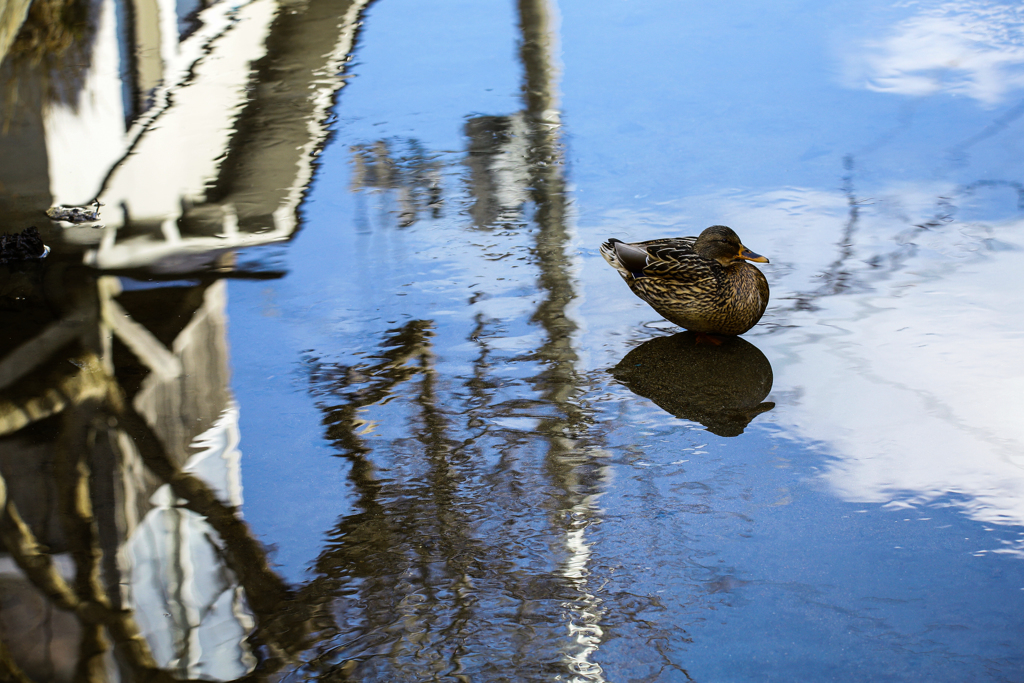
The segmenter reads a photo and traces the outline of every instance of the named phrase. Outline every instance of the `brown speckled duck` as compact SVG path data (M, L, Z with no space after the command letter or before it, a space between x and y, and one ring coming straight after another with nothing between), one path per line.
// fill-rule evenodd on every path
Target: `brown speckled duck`
M768 259L747 249L733 230L717 224L706 229L697 237L668 238L632 243L626 243L613 238L601 245L601 252L606 261L617 270L633 292L669 321L691 331L710 334L737 335L746 332L759 321L766 308L769 297L769 287L766 279L759 269L746 261L768 263Z

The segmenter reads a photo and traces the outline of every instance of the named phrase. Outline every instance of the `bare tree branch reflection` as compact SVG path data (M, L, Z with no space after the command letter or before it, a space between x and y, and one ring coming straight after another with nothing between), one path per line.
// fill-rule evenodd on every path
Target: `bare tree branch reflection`
M475 521L458 496L459 474L455 463L461 445L449 438L447 419L437 404L435 372L430 351L430 323L415 320L389 333L375 364L355 366L313 364L311 373L316 393L323 397L329 436L354 465L350 477L359 494L360 513L346 517L332 533L315 567L318 576L303 592L359 604L359 626L345 634L347 645L320 660L329 667L320 671L326 676L348 661L361 659L359 653L381 647L389 635L397 638L388 647L399 672L418 658L414 653L428 646L425 634L440 630L446 638L456 638L473 615L473 600L464 601L462 591L442 600L437 591L451 592L451 583L473 572L479 558L491 554L471 533ZM426 470L405 481L381 481L368 457L372 452L358 435L373 426L357 416L366 407L383 402L413 388L416 451L424 453ZM404 664L400 652L413 656L411 662ZM453 600L451 608L439 609L447 600ZM405 604L418 594L416 602ZM417 387L408 386L418 378Z
M71 537L77 572L74 590L55 569L49 556L42 552L39 544L21 517L13 501L5 495L3 518L0 522L0 538L29 580L49 597L58 608L74 612L81 622L80 649L76 678L84 680L100 680L102 663L97 660L106 650L100 627L104 627L110 634L127 664L131 667L140 681L166 681L175 680L156 666L145 640L138 631L129 612L113 610L98 579L97 562L100 552L94 537L89 512L87 473L78 466L80 460L72 463L65 460L60 477L63 481L64 493L70 496L71 500L62 502L62 520L69 532L84 533L83 537ZM7 489L5 482L0 482L5 493ZM65 443L75 440L73 433Z
M59 414L63 423L55 450L55 475L58 487L58 515L76 573L70 586L40 545L10 497L3 495L3 514L0 518L0 538L29 581L59 608L76 614L80 625L76 680L105 680L105 631L110 637L122 661L130 667L136 681L184 680L158 667L132 615L131 607L122 606L116 564L104 563L118 547L102 540L106 525L96 516L97 504L106 507L95 468L103 469L101 454L106 444L124 443L117 435L127 436L150 472L168 485L184 507L203 516L219 536L225 561L245 592L247 603L257 621L251 640L265 649L264 670L272 670L311 645L313 614L269 566L264 549L253 537L234 507L223 503L205 481L187 472L168 453L162 439L126 400L115 378L105 373L103 361L94 352L72 356L67 366L78 370L71 375L39 360L43 367L15 386L4 407L6 431L9 435L32 421ZM55 381L60 390L35 396L31 387ZM92 333L84 333L77 343L91 346ZM129 454L122 452L114 456L122 460Z
M1005 188L1014 193L1018 208L1024 207L1024 185L1016 181L996 180L980 180L958 187L947 196L936 196L931 215L914 223L892 238L896 245L892 250L867 255L858 251L857 232L863 205L871 203L871 199L861 199L856 195L854 186L855 166L853 158L849 155L844 161L846 172L843 189L849 208L837 246L838 252L836 259L819 273L823 283L812 290L798 293L793 298L793 310L816 310L815 301L821 298L869 290L874 280L886 277L902 269L918 252L918 241L923 233L938 233L960 224L956 217L959 205L967 200L981 188ZM991 248L991 238L982 238L984 247Z
M1015 194L1017 209L1024 209L1024 184L1015 180L997 179L981 179L959 186L947 196L935 197L933 214L893 237L898 245L888 253L861 254L861 261L868 266L867 270L857 268L853 261L857 253L856 233L863 205L871 203L869 199L858 198L855 186L856 168L855 155L847 154L843 160L844 172L842 190L848 205L848 217L843 226L837 246L838 254L835 260L819 274L824 282L812 291L796 294L792 308L796 310L815 310L815 299L870 289L870 280L900 270L918 251L915 241L921 233L941 230L955 223L959 204L969 199L981 188L1007 188ZM950 148L948 155L951 164L964 167L969 147L1001 133L1024 113L1024 101L1007 110L979 132ZM896 129L860 152L867 153L887 144L909 125L909 108Z
M591 497L599 488L601 464L588 451L589 412L578 398L582 391L573 336L578 329L568 309L575 298L565 200L564 156L559 135L551 9L544 0L517 3L522 40L520 54L524 67L523 110L507 116L477 116L466 121L468 184L472 227L532 235L531 260L537 265L540 299L529 321L543 331L538 346L516 360L538 368L525 382L533 388L533 398L517 397L504 389L487 339L493 322L478 314L468 340L480 349L467 376L443 378L434 364L427 323L416 320L387 333L380 346L388 351L356 365L313 363L310 370L312 392L320 398L330 439L352 464L349 476L359 496L359 511L340 520L316 566L315 594L337 596L340 621L352 624L317 662L316 674L327 681L332 672L351 671L362 677L390 677L445 659L448 674L480 667L462 659L475 643L477 656L495 645L483 634L502 627L481 622L495 605L480 605L503 595L508 621L532 627L513 636L498 631L492 636L514 652L516 676L583 670L591 680L600 680L600 667L588 659L602 638L600 600L587 590L589 549L584 532L596 516ZM355 189L407 186L407 196L416 186L412 175L399 173L387 140L354 147ZM515 464L535 453L542 464L539 476ZM507 420L535 422L528 432L501 427ZM408 225L413 212L401 203L394 223ZM451 406L451 392L460 397L461 411ZM448 644L442 647L437 632L444 633ZM525 230L528 213L535 229Z
M36 329L36 337L17 345L0 363L0 378L5 386L0 405L0 439L12 440L44 421L59 422L58 438L43 449L47 455L33 481L46 477L47 462L53 462L57 527L26 520L5 481L0 520L0 540L22 572L27 585L74 618L78 655L65 675L76 680L107 680L111 645L117 662L137 681L193 680L185 668L172 672L160 666L135 618L135 601L121 594L132 568L121 566L118 557L140 520L137 504L145 505L156 486L166 484L183 507L200 515L215 532L225 566L245 593L246 602L256 621L249 640L263 652L261 672L274 670L311 645L313 612L299 603L293 590L271 569L264 548L253 537L233 504L223 502L208 483L183 469L190 440L208 419L191 418L183 426L175 421L205 410L220 410L218 403L228 400L221 387L209 386L194 392L192 381L220 383L227 381L216 365L223 362L223 300L215 283L197 287L198 296L175 296L185 307L168 317L168 307L154 329L133 320L128 308L139 311L139 296L127 297L128 309L116 301L123 293L107 278L96 278L81 269L55 269L48 285L48 305L63 315L54 322L26 324L35 313L29 309L18 314L25 330ZM0 470L8 480L19 457L17 448L0 448ZM136 382L129 363L113 361L120 343L133 354L145 379ZM156 428L139 413L154 402L177 401L176 409L155 412ZM67 578L54 564L50 553L67 551L74 574ZM31 499L20 472L18 494L31 505L34 517L51 509ZM144 290L151 303L160 303L160 288ZM180 405L183 399L210 403L204 406ZM185 344L206 341L204 331L212 332L213 343ZM135 473L136 458L149 474ZM26 653L11 652L15 662ZM31 678L32 666L23 673Z

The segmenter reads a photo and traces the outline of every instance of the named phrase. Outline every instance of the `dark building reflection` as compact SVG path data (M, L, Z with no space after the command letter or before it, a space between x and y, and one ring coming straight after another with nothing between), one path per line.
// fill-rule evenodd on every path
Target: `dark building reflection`
M774 408L774 402L763 402L771 391L773 378L770 362L756 346L739 337L722 338L719 344L699 342L695 333L684 332L672 336L656 338L643 343L628 353L611 371L614 377L635 393L651 400L664 410L680 418L698 422L717 435L729 437L740 435L755 417Z
M237 265L237 249L291 238L298 226L297 210L327 133L327 120L365 1L315 0L299 5L258 0L233 9L228 3L155 0L20 0L0 6L0 156L21 161L0 171L0 205L7 232L37 225L53 252L44 260L0 266L0 666L0 679L15 681L109 681L233 680L270 674L310 647L322 621L275 572L238 513L241 497L238 414L229 389L226 278L278 278L282 273ZM87 203L97 196L104 205L99 223L78 226L53 224L43 213L53 202ZM174 129L205 137L212 144L184 146ZM235 102L193 96L212 86ZM248 87L232 91L219 78L232 79ZM204 71L211 59L221 59L216 71Z
M19 330L18 340L5 339L0 367L0 469L4 493L0 532L7 558L0 595L0 621L9 658L3 663L10 680L110 680L113 661L129 680L160 680L164 670L182 679L235 679L253 668L255 660L245 638L258 626L261 594L271 602L282 599L287 590L268 569L263 552L237 519L235 508L240 502L237 415L228 392L224 281L214 280L192 287L159 287L122 291L122 278L94 275L81 267L48 263L42 282L51 320L35 306L1 312L6 328ZM226 656L223 639L236 644L234 655ZM219 648L221 656L212 661L203 654Z

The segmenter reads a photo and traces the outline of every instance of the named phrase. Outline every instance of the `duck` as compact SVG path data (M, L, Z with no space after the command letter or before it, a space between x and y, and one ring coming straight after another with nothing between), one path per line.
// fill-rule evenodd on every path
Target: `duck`
M600 249L602 256L620 275L634 294L643 300L668 321L692 332L710 335L739 335L749 331L761 318L769 301L769 285L765 275L749 262L769 263L769 259L746 248L734 230L724 225L714 225L704 230L699 236L668 238L629 243L613 238L603 243Z

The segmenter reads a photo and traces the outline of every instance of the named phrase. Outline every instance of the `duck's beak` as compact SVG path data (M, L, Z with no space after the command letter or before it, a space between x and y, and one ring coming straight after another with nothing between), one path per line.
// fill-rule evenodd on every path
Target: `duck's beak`
M760 263L769 263L769 259L753 252L741 245L738 258Z

